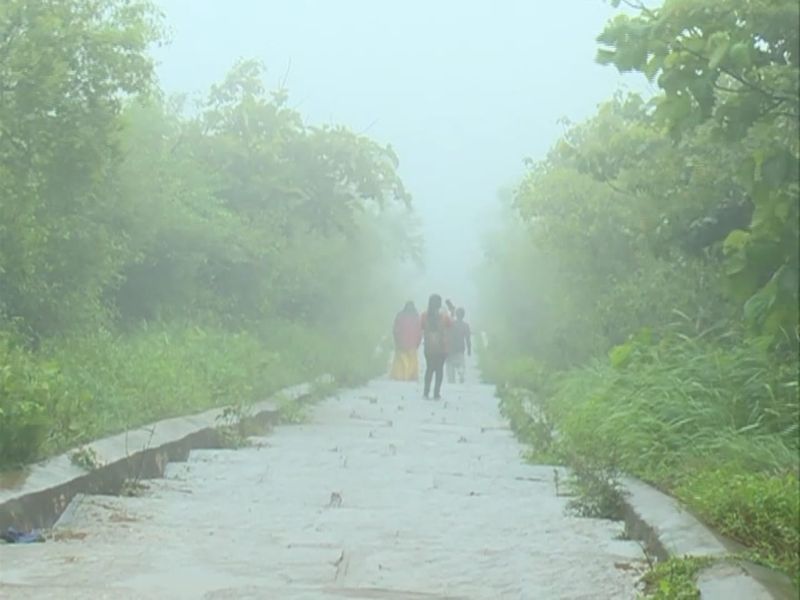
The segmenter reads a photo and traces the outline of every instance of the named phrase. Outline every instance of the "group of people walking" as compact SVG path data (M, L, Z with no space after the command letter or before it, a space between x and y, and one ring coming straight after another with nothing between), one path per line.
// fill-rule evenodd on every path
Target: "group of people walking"
M445 309L440 295L434 294L429 297L427 309L420 316L413 302L409 301L397 315L394 324L395 353L390 375L394 380L415 381L419 380L418 349L422 344L425 358L424 391L425 398L429 398L432 384L434 399L440 399L445 366L449 383L455 383L457 378L462 384L465 380L466 356L472 353L470 328L465 319L465 310L454 306L449 300L444 301Z

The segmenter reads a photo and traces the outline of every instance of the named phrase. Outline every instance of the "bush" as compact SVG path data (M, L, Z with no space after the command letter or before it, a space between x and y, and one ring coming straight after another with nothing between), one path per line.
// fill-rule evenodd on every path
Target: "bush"
M9 334L0 333L0 466L4 463L20 463L33 459L48 434L48 417L58 391L60 381L57 368L49 364L40 364L29 352L15 346Z

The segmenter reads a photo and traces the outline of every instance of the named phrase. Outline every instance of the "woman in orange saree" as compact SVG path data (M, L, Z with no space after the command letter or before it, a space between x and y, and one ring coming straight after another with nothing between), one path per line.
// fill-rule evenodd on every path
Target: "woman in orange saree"
M419 316L413 302L409 301L395 318L393 330L395 346L394 357L390 374L391 379L402 381L418 381L418 350L421 340L421 329Z

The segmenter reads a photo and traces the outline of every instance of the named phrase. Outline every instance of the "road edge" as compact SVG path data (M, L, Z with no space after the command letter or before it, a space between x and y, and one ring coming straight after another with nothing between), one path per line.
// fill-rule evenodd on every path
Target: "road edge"
M620 488L623 506L622 515L629 536L642 542L648 552L660 560L675 557L711 558L715 562L699 573L696 583L702 600L794 600L798 596L791 579L782 573L745 560L733 560L731 556L741 551L742 546L716 533L703 523L676 499L633 477L627 476L622 478Z
M162 476L168 463L186 461L192 449L224 447L224 441L219 431L220 421L223 417L228 425L232 419L225 417L225 408L221 407L196 414L161 420L151 424L91 442L81 447L99 459L100 465L96 468L87 470L73 464L71 457L75 449L27 467L19 485L0 490L0 532L12 526L20 531L51 528L77 494L117 494L126 480L156 478ZM279 391L263 401L255 404L233 422L267 428L279 418L282 402L305 402L313 397L314 383L303 383ZM322 377L318 382L326 382L329 378Z
M660 561L670 558L711 558L713 563L699 572L696 582L702 600L797 600L798 591L790 577L783 573L736 557L745 548L715 532L694 515L675 498L632 476L622 476L618 482L622 508L620 517L625 524L627 536L641 542L645 550ZM540 405L531 393L528 402L523 404L521 413L514 416L505 415L520 442L525 444L515 428L516 420L535 420L539 415L532 414ZM503 397L498 386L495 393L502 407Z

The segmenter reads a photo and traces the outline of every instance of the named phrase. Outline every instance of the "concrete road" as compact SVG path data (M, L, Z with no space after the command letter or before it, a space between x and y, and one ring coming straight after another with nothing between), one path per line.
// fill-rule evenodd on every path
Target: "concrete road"
M282 426L243 450L195 451L187 463L170 464L165 479L148 482L150 488L139 497L90 496L73 505L69 521L58 528L60 540L25 546L0 545L0 599L335 599L635 599L636 581L644 563L639 544L621 539L621 524L566 516L564 508L568 498L556 495L553 467L527 465L519 458L520 447L499 415L492 388L474 383L444 387L444 401L424 401L415 385L377 380L364 388L341 394L316 406L304 424Z

